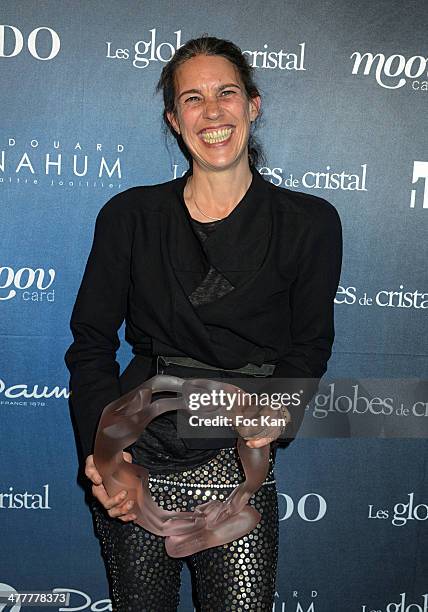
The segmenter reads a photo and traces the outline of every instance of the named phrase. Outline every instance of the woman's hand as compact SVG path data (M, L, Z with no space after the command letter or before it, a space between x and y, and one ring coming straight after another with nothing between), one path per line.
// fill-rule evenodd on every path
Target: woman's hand
M257 394L246 394L242 406L244 409L242 413L232 412L233 427L238 434L245 440L247 446L251 448L260 448L270 444L283 434L287 425L291 420L291 416L286 406L282 404L279 406L263 405L259 404ZM241 422L240 416L248 417Z
M246 445L252 448L259 448L271 443L272 442L277 438L275 437L265 437L261 438L252 440L246 440Z
M111 497L107 493L103 484L102 478L95 466L93 458L93 453L86 458L85 474L92 483L92 492L94 496L103 506L107 511L110 517L114 518L118 518L124 522L128 522L136 519L136 515L130 512L134 502L125 500L128 494L125 489L116 495ZM132 455L128 452L123 451L123 459L132 464Z

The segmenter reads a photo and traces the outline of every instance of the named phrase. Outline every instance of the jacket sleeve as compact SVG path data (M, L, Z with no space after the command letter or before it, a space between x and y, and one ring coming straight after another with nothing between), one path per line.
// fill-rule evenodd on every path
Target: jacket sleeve
M327 363L331 355L335 335L334 318L334 300L339 283L342 263L342 227L339 215L334 206L324 200L316 205L321 207L312 218L301 253L297 276L290 290L290 299L291 319L290 323L291 345L288 351L280 357L272 378L287 379L276 383L272 380L271 390L291 393L303 391L299 407L288 406L293 421L287 427L284 437L294 437L299 429L304 416L306 406L311 400L318 388L320 380L327 369Z
M104 407L121 395L119 380L119 365L116 360L116 353L120 343L117 333L126 315L128 289L130 281L131 230L127 225L121 199L115 195L99 212L96 221L93 242L71 317L70 325L74 340L65 355L65 362L70 372L70 406L80 444L79 453L79 460L83 462L92 451L98 422Z

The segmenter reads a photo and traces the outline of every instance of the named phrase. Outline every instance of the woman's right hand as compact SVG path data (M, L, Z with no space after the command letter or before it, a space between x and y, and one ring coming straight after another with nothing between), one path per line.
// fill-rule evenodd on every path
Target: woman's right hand
M116 495L110 497L105 490L101 476L95 466L93 458L93 453L87 457L85 467L85 474L92 483L92 492L94 496L103 506L107 511L110 517L114 518L118 518L124 522L128 522L136 519L136 515L130 511L135 502L126 500L128 494L126 490L121 491ZM123 457L125 461L132 463L132 457L130 453L123 451Z

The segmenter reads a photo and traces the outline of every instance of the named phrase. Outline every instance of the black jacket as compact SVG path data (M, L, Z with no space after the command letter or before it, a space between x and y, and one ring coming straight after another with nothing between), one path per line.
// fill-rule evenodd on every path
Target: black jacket
M186 355L222 368L238 368L247 364L277 363L274 378L319 378L325 373L334 338L334 300L340 277L342 254L342 235L340 218L334 206L321 198L274 186L252 168L253 180L246 194L227 218L205 242L205 253L191 223L182 194L191 169L182 177L160 185L134 187L116 195L103 206L97 217L93 243L71 318L71 328L74 339L64 358L70 371L71 405L83 458L92 452L97 423L104 406L124 393L119 380L119 366L115 358L119 343L117 332L125 318L125 338L132 345L134 354ZM236 288L216 301L194 308L187 297L200 283L210 267L210 261Z

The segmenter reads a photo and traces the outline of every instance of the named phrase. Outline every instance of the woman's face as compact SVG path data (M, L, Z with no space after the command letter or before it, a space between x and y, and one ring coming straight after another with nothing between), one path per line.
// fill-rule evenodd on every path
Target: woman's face
M175 83L176 93L176 113L168 113L168 118L173 127L182 137L195 163L206 169L216 170L234 167L240 164L248 164L247 147L251 122L257 117L260 106L260 97L248 99L238 71L230 61L221 56L213 56L199 55L178 66Z

